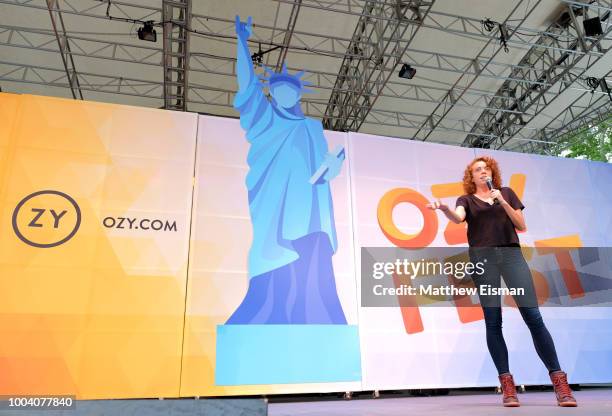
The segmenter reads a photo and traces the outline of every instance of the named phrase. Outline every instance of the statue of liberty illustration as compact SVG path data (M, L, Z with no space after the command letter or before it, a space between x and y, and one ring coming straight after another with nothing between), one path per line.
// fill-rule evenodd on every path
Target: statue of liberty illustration
M335 152L329 153L321 122L305 117L301 109L300 100L303 93L310 92L304 87L309 84L301 79L304 71L291 75L284 64L280 74L266 68L264 75L258 77L255 73L248 44L252 31L252 17L245 23L236 15L237 53L237 76L239 88L233 104L240 114L240 123L250 144L246 182L253 233L253 238L248 258L249 284L245 298L228 320L225 325L266 324L347 324L337 293L332 258L337 248L337 241L329 182L339 174L344 158L344 149L340 146ZM267 82L271 99L266 96L263 89Z

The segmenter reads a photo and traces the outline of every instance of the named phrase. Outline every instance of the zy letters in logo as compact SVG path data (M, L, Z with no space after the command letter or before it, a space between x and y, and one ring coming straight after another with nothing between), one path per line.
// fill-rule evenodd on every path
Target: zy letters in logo
M49 248L58 246L70 240L77 232L81 223L81 212L79 206L73 198L63 192L52 190L43 190L31 194L22 199L14 210L12 218L12 226L18 238L28 245L40 248Z

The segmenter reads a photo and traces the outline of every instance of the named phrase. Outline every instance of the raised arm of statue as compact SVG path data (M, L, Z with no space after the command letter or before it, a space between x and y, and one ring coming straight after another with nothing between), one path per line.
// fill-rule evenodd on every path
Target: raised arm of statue
M237 68L236 68L239 90L239 91L243 91L247 89L249 85L257 80L253 67L251 56L248 46L248 40L252 33L252 17L249 16L246 23L242 22L237 14L236 16L235 21L235 28L237 36Z

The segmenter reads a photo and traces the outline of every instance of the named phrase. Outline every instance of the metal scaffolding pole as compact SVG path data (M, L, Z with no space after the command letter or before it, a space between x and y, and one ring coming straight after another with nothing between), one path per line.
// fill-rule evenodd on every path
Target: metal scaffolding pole
M507 80L510 72L520 69L516 65L493 61L490 57L482 56L477 59L408 48L403 61L418 69L431 69L454 73L475 75L478 68L483 68L479 76L494 79ZM344 39L327 35L294 31L293 38L301 47L290 45L286 48L295 53L320 54L344 58L351 39ZM118 59L127 59L133 62L158 64L159 59L153 50L147 49L143 46L114 42L107 42L108 48L100 47L95 49L96 58L108 55ZM383 96L418 99L429 95L431 99L440 102L449 91L436 87L389 81L384 88ZM191 36L200 36L200 33L229 43L233 42L233 37L223 32L232 21L211 16L203 16L193 15L193 27L199 31ZM190 65L195 72L197 65L205 72L210 68L220 68L218 57L192 51ZM333 89L337 74L326 73L319 71L311 71L307 68L298 68L305 69L316 77L315 82L320 82L315 88ZM255 41L265 43L268 34L276 28L258 24L254 35ZM479 104L465 100L464 94L455 94L462 89L460 87L451 93L458 97L458 103L483 109L486 99ZM107 19L105 15L97 15L94 8L89 7L86 11L72 10L72 13L81 13L85 16ZM94 42L103 43L98 39L88 39L71 36L72 43L79 41L83 44ZM225 60L225 71L233 70L233 59L220 57ZM95 54L86 52L92 49L91 45L84 45L81 50L91 57ZM156 13L156 8L147 8L148 15L139 17L140 20ZM113 7L123 6L118 11L129 7L120 2L112 2ZM479 92L473 96L483 98L489 92ZM0 3L14 4L15 0L0 0ZM534 83L535 82L516 78L516 82ZM18 4L23 7L36 7L32 4L22 5ZM217 70L210 70L210 74L219 74ZM286 30L279 30L278 34L286 34ZM27 46L17 44L12 37L14 46ZM465 33L469 32L470 27L466 26ZM546 87L545 81L538 84ZM27 28L20 28L23 33ZM339 53L340 47L345 52ZM207 59L205 64L201 58Z
M73 45L73 50L66 54L72 56L159 67L161 63L163 49L141 45L134 45L122 42L113 42L74 35L65 38ZM55 42L54 34L46 30L19 27L0 24L0 45L9 46L52 53L59 53L58 49L52 47L51 41ZM389 80L381 93L381 97L395 98L405 100L438 104L449 90L444 88L430 85L414 83L407 84L403 82ZM191 51L189 72L225 76L235 79L235 57L217 57ZM467 90L455 106L476 109L487 109L486 105L491 98L495 97L494 93L483 90ZM311 88L328 91L333 91L336 73L321 71L309 70L306 77L312 84ZM303 69L288 66L288 70L297 71ZM518 112L516 109L507 111ZM351 91L347 86L345 91Z
M499 39L501 28L496 24L490 33L483 29L483 19L446 13L434 10L430 10L428 14L428 20L422 23L422 27L485 42L492 38ZM367 0L351 0L343 2L336 0L301 0L301 5L305 8L340 14L356 16L364 16L363 12L357 11L364 8ZM555 45L535 44L527 38L544 34L558 36L553 33L543 32L537 29L525 28L522 24L516 25L509 21L504 24L508 32L516 32L515 37L506 39L506 43L510 46L525 49L529 49L534 46L545 49L551 49L563 51L563 47ZM389 20L389 17L372 14L368 14L368 18L374 20ZM274 0L282 4L294 4L295 0ZM384 4L384 0L369 0L374 4ZM575 38L569 34L564 40L570 42ZM583 51L566 51L576 54L583 54ZM607 8L602 5L602 9L610 9L611 3Z
M495 132L479 134L488 141L503 144L506 149L526 142L534 151L541 147L550 148L560 123L566 125L564 117L541 128L539 122L558 95L567 90L588 92L592 90L585 82L586 74L602 74L591 65L605 54L612 39L605 37L592 48L588 47L598 39L580 33L581 16L578 11L568 17L579 30L572 32L526 28L519 13L505 24L509 34L508 45L538 51L534 56L568 54L576 63L560 81L539 76L547 67L530 62L511 63L494 57L500 28L485 33L480 21L481 16L467 17L434 10L419 2L421 9L427 8L427 19L408 22L412 29L426 27L442 33L488 43L492 46L478 55L455 55L410 47L411 36L399 37L393 29L398 16L409 13L405 7L416 2L389 0L277 0L279 4L289 4L286 23L255 24L252 42L279 49L273 60L279 65L287 54L318 57L311 62L325 61L330 64L311 71L309 59L304 67L294 67L289 70L307 70L306 79L314 84L315 94L303 98L305 113L339 125L389 127L395 136L411 138L418 134L430 136L433 131L448 132L463 138L477 128L477 121L450 113L453 107L502 114L508 119L538 120L520 128L509 141ZM57 68L23 65L17 62L0 64L0 79L11 82L42 84L43 78L50 85L67 88L78 97L83 91L134 96L163 102L169 97L176 110L193 104L192 110L227 115L232 113L233 86L222 78L235 78L235 60L233 56L213 55L208 47L204 50L194 50L192 41L188 60L181 64L173 52L146 42L120 41L62 29L57 18L56 31L0 24L0 46L58 54L66 61L62 75ZM82 0L78 2L66 2L60 14L108 21L107 8L115 19L130 21L153 21L157 27L167 25L162 6L144 6L126 1ZM360 50L353 49L354 37L346 38L322 30L300 31L296 26L298 10L305 8L324 13L352 16L367 23L372 30L363 34L361 38L374 40ZM232 19L209 15L191 15L191 36L203 37L219 51L235 43ZM405 47L401 61L419 70L419 76L428 70L445 72L448 77L457 74L447 85L417 78L409 80L376 77L376 58L392 62ZM536 88L543 97L538 105L512 106L517 97L506 90L492 91L475 89L474 78L485 78L518 85L523 89ZM97 60L125 63L128 67L118 66L115 74L83 74L74 70L74 59L83 69ZM0 0L0 4L26 9L50 11L49 4L57 4L58 0ZM338 87L338 73L335 69L348 59L369 61L371 68L354 65L363 71L345 75L343 84ZM180 83L178 78L167 81L165 65L169 56L176 59L168 68L188 66ZM334 115L326 114L333 94L363 99L340 102L343 110ZM611 0L599 0L586 6L602 17L612 8ZM402 103L414 102L437 106L432 115L424 105L411 111L402 110ZM565 118L589 112L581 103L571 103ZM224 88L218 88L205 80L206 85L192 84L200 75L221 80ZM595 91L591 111L606 97L602 91ZM152 76L150 68L164 66L164 76ZM560 0L581 10L586 7L584 2ZM120 72L120 68L129 68L133 78ZM612 25L604 20L602 26L607 33ZM189 74L200 74L188 84ZM185 2L166 0L166 4L180 4ZM387 14L376 11L386 5ZM365 81L371 74L371 90ZM375 100L380 97L386 98L384 105ZM550 38L549 42L537 42L544 37ZM372 5L370 11L364 9L365 4ZM173 29L182 28L180 21Z
M191 0L163 0L162 5L163 40L164 96L164 108L181 111L187 111L187 105L189 64L189 42L191 22Z
M489 107L499 109L497 110L485 110L481 115L471 134L466 137L464 145L476 147L492 147L501 148L549 104L551 100L544 94L551 88L547 86L517 83L507 79L495 94L506 98L493 98L489 103ZM581 82L585 70L593 66L602 56L586 55L587 63L581 70L574 70L585 55L576 55L566 52L560 52L553 50L542 50L534 47L524 56L519 65L533 67L534 71L513 70L512 77L536 81L546 81L548 85L559 83L558 95L574 83ZM599 48L605 51L610 45L609 41L603 48L600 41L612 30L612 25L600 37L587 39L582 34L576 15L583 15L583 10L570 3L567 8L546 31L562 34L572 34L576 37L565 49L576 50L582 48L586 52ZM505 111L500 110L517 109L524 111L532 108L531 114L510 115ZM559 40L548 36L541 36L536 43L559 43ZM603 13L600 17L602 21L606 21L611 13L604 9L596 9ZM483 134L494 135L497 139L483 138Z
M111 76L95 73L81 72L82 90L98 93L138 97L150 100L152 108L158 106L163 100L163 82L142 79ZM0 61L0 81L23 83L56 87L69 88L65 70L45 66L27 65ZM236 91L206 86L191 83L189 87L190 97L189 102L194 112L210 106L229 109L233 108L232 103ZM306 100L304 104L306 115L313 117L322 117L328 102L321 102ZM405 113L393 113L394 117L401 118L411 123L414 129L418 128L419 122L410 121L413 114ZM366 121L363 125L397 127L395 123ZM468 133L466 129L447 127L437 127L442 131L461 133ZM413 135L399 135L399 137L410 139ZM538 140L525 138L520 140L538 142Z
M80 72L81 90L91 92L140 97L153 100L152 106L159 105L158 102L163 102L163 82L161 81L115 76L105 74L86 72ZM66 73L61 69L48 66L30 65L4 61L0 61L0 81L34 84L65 88L69 88ZM232 90L190 83L189 88L190 97L188 103L192 105L203 105L231 109L235 92ZM404 123L409 123L414 129L420 125L420 121L413 121L414 116L422 118L425 116L412 113L400 112L389 112L381 110L377 110L371 114L375 117L387 117L397 119L402 119ZM304 103L304 113L309 116L319 118L323 117L328 101L305 98ZM464 120L454 120L458 125L454 127L439 127L444 131L463 133L467 133L471 125ZM394 122L376 121L367 121L363 124L381 126L398 127ZM191 111L198 111L195 107ZM401 137L412 138L407 135Z
M596 96L592 94L590 98L585 104L585 100L591 93L584 93L578 97L567 107L532 137L539 142L524 143L513 146L506 146L509 150L533 153L543 153L548 154L558 146L563 137L566 137L576 131L584 128L603 120L612 114L612 101L608 96L602 95Z
M579 132L580 130L589 129L596 125L600 125L603 123L604 126L611 126L612 124L609 120L612 115L612 106L608 103L605 107L603 106L597 110L589 113L589 114L578 120L579 123L574 123L570 132L563 134L566 136ZM548 153L557 156L561 153L561 151L571 146L576 143L576 139L572 140L562 140L555 143Z
M457 101L457 97L462 95L462 92L454 94L454 87L466 84L466 88L470 88L477 78L484 70L489 62L487 61L484 66L477 66L475 69L475 74L463 73L458 79L445 97L443 104L439 104L434 110L416 133L415 138L424 141L428 139L432 133L442 122L452 109ZM512 10L502 24L504 26L507 22L520 16L523 12L521 7L524 0L521 0ZM519 26L530 16L540 3L537 0L520 19ZM490 46L495 44L496 40L490 39L478 53L477 58L481 56ZM499 54L502 49L501 45L494 47L497 48L489 60L493 60L497 54ZM423 128L427 125L431 126L431 130L426 130ZM508 38L511 38L514 32L508 32Z
M47 5L53 29L57 42L62 61L67 77L72 95L74 99L80 98L82 101L83 97L79 82L78 75L70 48L70 43L66 34L66 30L63 19L58 0L46 0Z
M145 44L132 44L116 41L108 41L96 38L68 34L64 36L72 46L72 50L66 52L67 55L158 67L162 65L163 49ZM0 24L0 45L54 53L58 53L60 49L55 49L50 46L56 40L52 31ZM438 86L389 80L383 89L381 97L395 98L435 103L440 103L449 90ZM227 76L235 79L235 58L211 55L191 50L189 72ZM490 91L457 87L455 91L464 91L463 95L459 97L456 106L485 109L489 100L496 97L503 98ZM337 73L316 70L307 70L307 80L313 83L312 88L332 91ZM461 72L452 60L450 55L428 54L423 53L422 59L438 62L439 66L431 67L443 71ZM507 72L520 67L512 64L490 63L481 76L486 76L486 70L494 77L492 67L499 66L494 72ZM546 86L553 86L545 82L534 82L501 76L496 78ZM456 57L466 62L460 62L461 65L469 64L469 68L465 68L465 72L473 74L473 61L466 58ZM551 97L556 96L555 91L548 90L544 92ZM288 66L290 70L297 71L305 68ZM522 113L517 110L507 110L503 109L499 111ZM583 90L579 85L571 88ZM412 65L419 67L418 63ZM347 86L346 90L351 91Z
M300 9L302 0L296 0L296 2L292 4L292 8L290 13L289 20L284 36L282 43L282 45L275 68L276 72L280 71L285 60L287 55L288 50L295 27Z
M599 117L603 110L604 114L612 105L612 98L610 94L595 94L595 88L589 92L585 92L576 98L545 125L532 136L542 141L538 148L536 147L529 148L535 152L546 151L554 146L558 140L570 133L576 129L575 124L580 120L588 120ZM511 147L509 141L506 147L511 150L518 149L522 151L521 146ZM612 76L612 69L602 80L609 84L606 78Z
M397 0L380 3L370 1L365 4L363 14L358 23L343 61L323 119L324 126L334 130L359 130L395 69L408 46L413 39L434 2L423 2L419 0L403 1ZM371 19L367 16L371 15L386 16L386 20ZM342 90L345 83L349 84L351 91ZM400 39L405 39L404 45L400 46Z

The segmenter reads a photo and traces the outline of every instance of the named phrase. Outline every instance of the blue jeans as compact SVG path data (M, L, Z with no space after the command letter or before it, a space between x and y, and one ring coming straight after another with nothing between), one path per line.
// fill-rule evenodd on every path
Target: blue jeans
M524 289L524 295L514 297L522 317L530 331L537 354L545 365L549 372L560 370L558 359L553 340L543 321L539 310L531 273L519 247L494 247L490 248L470 248L471 262L484 261L484 274L473 276L473 280L479 291L480 302L483 309L486 328L487 346L499 374L509 373L508 351L502 332L502 312L500 295L493 295L481 294L481 289L487 287L500 288L502 275L507 288Z

